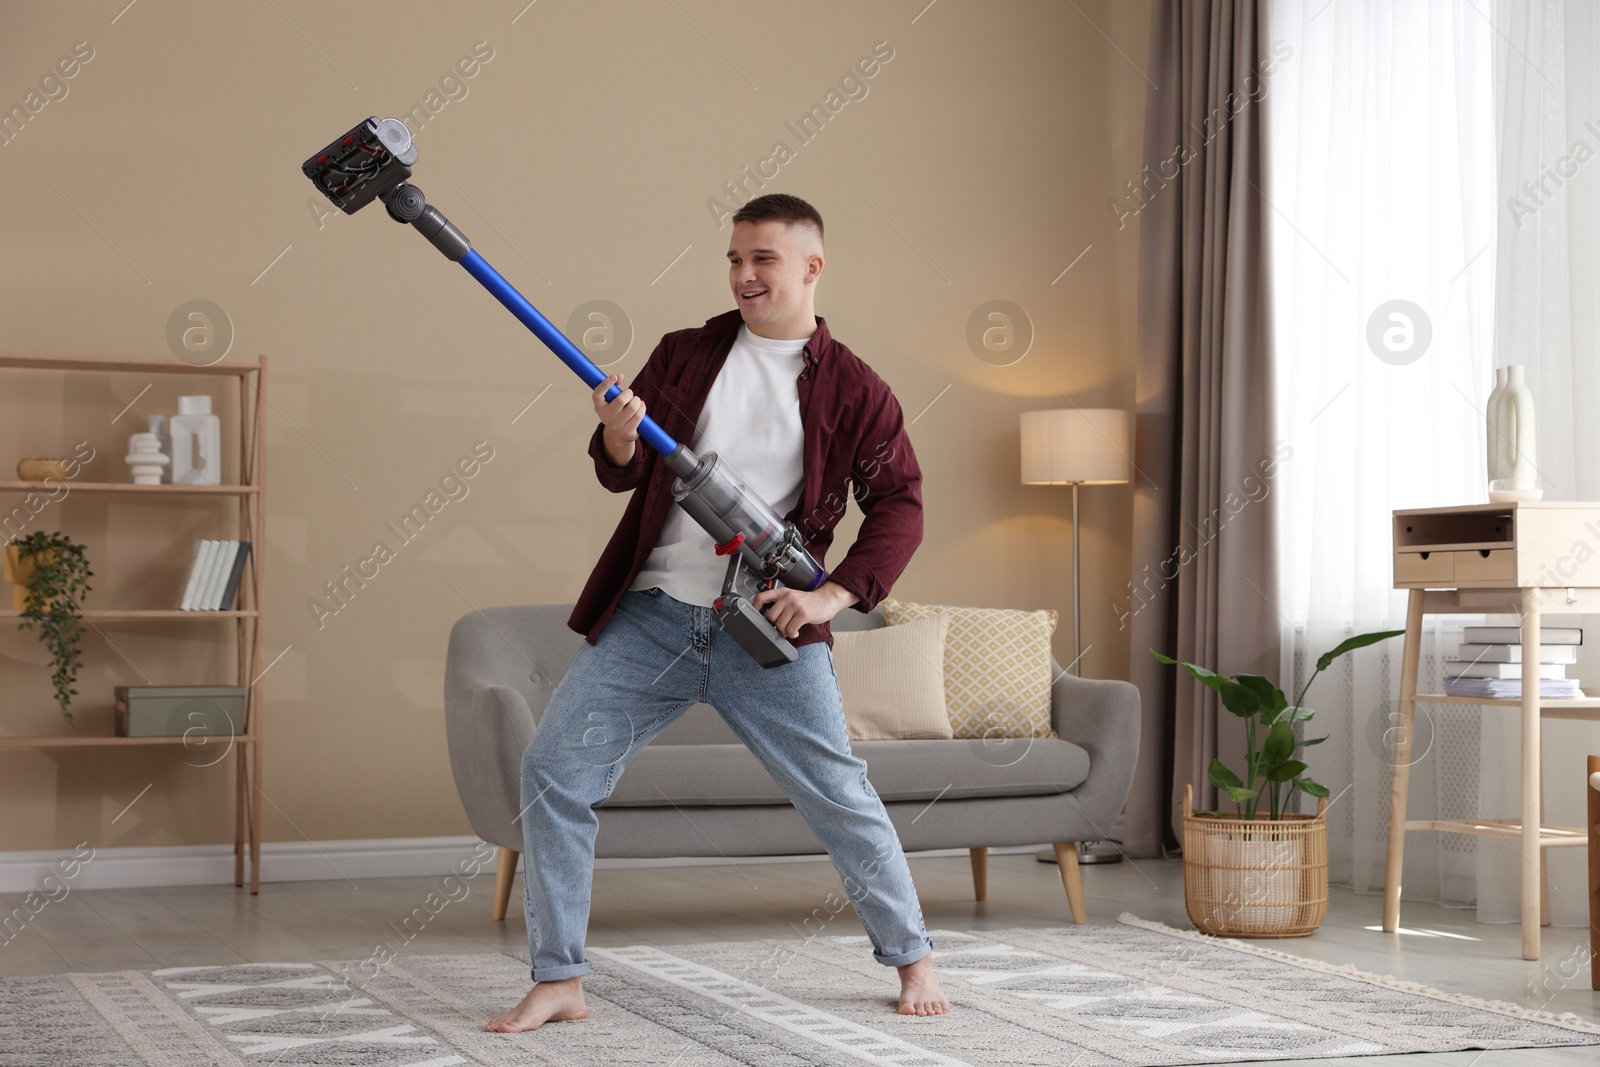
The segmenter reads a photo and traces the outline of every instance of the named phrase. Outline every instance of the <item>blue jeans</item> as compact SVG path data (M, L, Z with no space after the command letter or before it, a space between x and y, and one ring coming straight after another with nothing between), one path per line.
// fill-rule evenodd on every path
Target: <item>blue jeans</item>
M778 782L829 853L881 964L908 965L932 951L914 886L896 832L866 774L865 762L850 752L831 652L825 642L801 646L796 662L765 670L716 625L710 608L684 604L657 588L626 592L594 646L585 641L551 698L522 762L525 904L533 981L555 981L586 974L591 967L583 949L590 909L597 806L608 797L633 756L667 725L698 701L710 704Z

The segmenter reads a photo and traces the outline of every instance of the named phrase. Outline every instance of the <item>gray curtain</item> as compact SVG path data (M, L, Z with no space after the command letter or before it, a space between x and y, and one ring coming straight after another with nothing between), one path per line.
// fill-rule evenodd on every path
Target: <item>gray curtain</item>
M1268 241L1261 104L1274 61L1263 38L1264 7L1253 0L1155 0L1152 13L1146 122L1140 200L1140 348L1137 372L1136 459L1130 678L1141 690L1143 714L1140 760L1124 816L1124 849L1132 856L1154 856L1177 837L1177 807L1185 783L1195 785L1197 808L1218 806L1205 772L1216 755L1243 775L1243 725L1185 673L1154 661L1150 648L1230 674L1246 671L1276 679L1279 666L1279 616L1276 607L1276 543L1270 487L1282 457L1274 442L1270 348Z

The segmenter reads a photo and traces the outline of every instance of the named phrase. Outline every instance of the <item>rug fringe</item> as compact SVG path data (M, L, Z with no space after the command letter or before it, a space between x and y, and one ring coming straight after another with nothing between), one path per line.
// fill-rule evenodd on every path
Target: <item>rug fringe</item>
M1246 954L1250 954L1383 987L1478 1009L1559 1026L1589 1034L1600 1034L1600 1026L1570 1012L1556 1013L1531 1009L1504 1000L1488 1000L1465 994L1452 993L1390 976L1362 971L1350 964L1339 965L1257 945L1240 939L1222 938L1182 929L1124 912L1117 917L1119 923Z

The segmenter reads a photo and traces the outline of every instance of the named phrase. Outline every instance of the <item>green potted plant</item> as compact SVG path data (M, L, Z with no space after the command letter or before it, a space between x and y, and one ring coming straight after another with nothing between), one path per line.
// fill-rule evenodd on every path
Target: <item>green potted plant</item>
M53 683L63 718L75 726L69 706L77 690L72 687L81 666L80 640L83 633L80 604L90 587L86 579L92 576L83 547L62 533L37 531L6 545L7 578L19 584L20 629L34 629L51 653L53 664Z
M1223 707L1244 721L1246 736L1244 775L1238 774L1217 757L1208 768L1209 782L1234 803L1235 813L1191 811L1192 786L1185 787L1183 831L1186 906L1197 929L1222 936L1284 937L1310 934L1326 915L1327 885L1325 809L1329 790L1306 775L1308 765L1299 758L1302 749L1327 739L1297 737L1294 724L1309 721L1314 713L1302 703L1318 675L1349 652L1404 633L1392 630L1355 635L1319 657L1315 669L1293 702L1268 678L1247 673L1230 677L1150 650L1160 662L1185 668L1199 683L1216 692ZM1318 799L1316 815L1298 812L1297 791Z

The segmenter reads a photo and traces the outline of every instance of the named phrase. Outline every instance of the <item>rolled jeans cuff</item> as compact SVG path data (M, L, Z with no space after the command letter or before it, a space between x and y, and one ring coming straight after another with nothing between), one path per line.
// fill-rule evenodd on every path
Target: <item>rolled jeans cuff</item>
M875 952L874 957L879 963L893 967L907 966L918 961L931 953L932 949L931 940L910 951L889 957Z
M590 970L591 965L589 961L585 960L579 963L555 967L534 967L531 972L532 980L537 983L542 982L553 982L586 975Z

